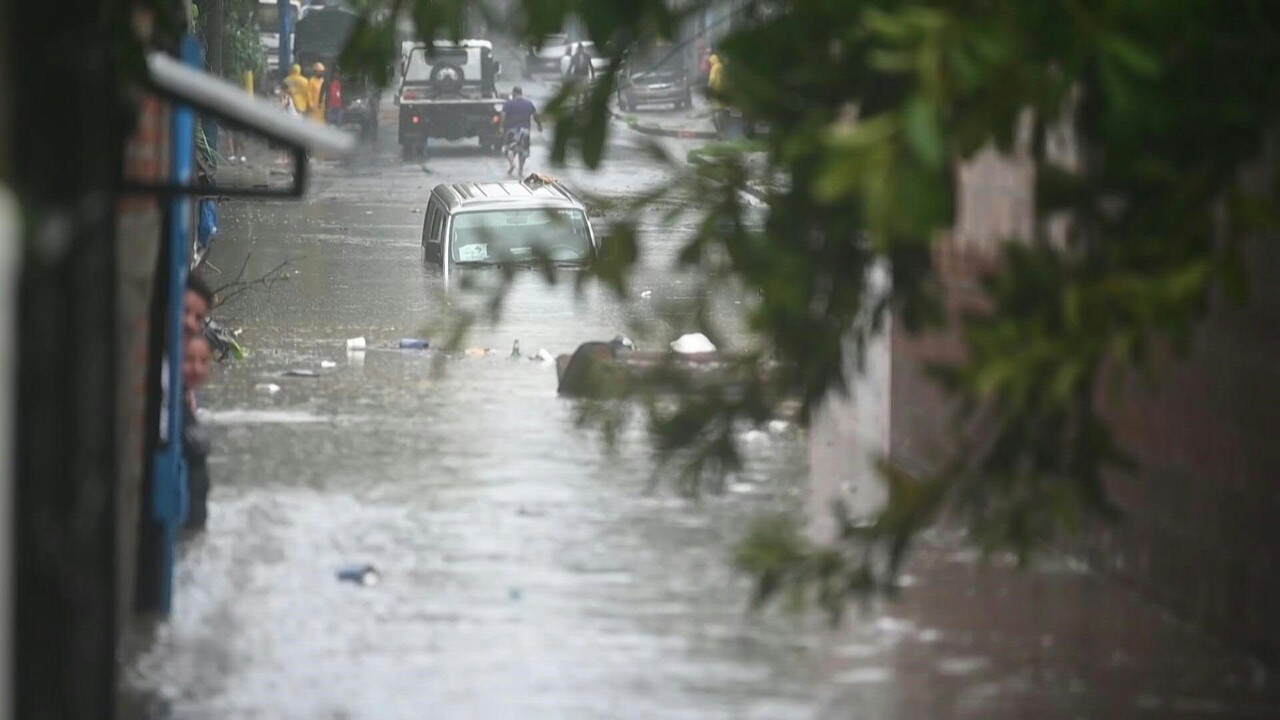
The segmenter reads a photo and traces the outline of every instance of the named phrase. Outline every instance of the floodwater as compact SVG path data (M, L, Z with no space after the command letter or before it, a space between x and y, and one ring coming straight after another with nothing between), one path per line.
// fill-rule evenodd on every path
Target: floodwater
M344 164L319 162L311 195L301 203L224 203L220 237L209 258L226 283L248 258L245 277L255 278L288 259L287 280L245 293L217 313L222 323L241 328L250 357L222 365L203 394L204 418L215 430L209 530L183 547L172 616L129 673L153 698L151 712L172 717L565 718L649 717L730 718L792 716L807 703L806 670L798 660L791 620L764 621L744 615L747 585L728 568L731 546L758 511L793 505L804 458L800 435L790 430L751 433L747 443L759 461L732 482L730 493L693 502L682 498L658 474L640 429L626 433L612 450L575 425L575 406L557 395L554 365L510 356L515 339L526 357L544 348L555 354L626 331L627 308L685 296L694 282L668 270L681 228L645 224L654 241L631 300L596 291L576 299L568 282L550 288L534 271L520 278L500 322L475 326L466 344L497 351L489 356L438 358L435 353L387 349L397 338L441 333L462 291L443 292L443 277L420 261L421 215L429 189L439 182L504 178L505 159L480 154L469 142L443 147L425 163L398 160L392 127L375 154ZM623 142L616 166L598 176L568 171L578 188L617 197L662 179L662 172ZM378 567L382 581L370 588L337 581L337 568L366 562ZM369 350L348 354L345 339L365 336ZM278 377L289 369L318 370L319 378Z
M288 259L287 280L249 291L218 312L220 322L242 328L248 359L221 364L202 397L215 440L209 527L182 547L172 617L145 632L123 679L144 718L690 719L1275 717L1280 706L1270 674L1145 609L1124 593L1067 567L1021 577L952 552L925 553L899 603L851 615L839 630L812 616L746 612L749 583L730 569L732 547L759 513L800 508L806 473L806 436L790 428L743 434L752 461L722 495L683 499L658 471L640 428L625 431L612 449L575 425L575 405L556 396L553 366L510 356L515 339L526 357L545 347L554 355L625 330L629 311L688 296L694 280L670 269L684 228L641 219L647 241L632 298L597 292L575 300L570 288L523 276L499 323L475 326L466 344L496 353L440 360L433 352L390 350L396 338L437 334L462 298L420 261L419 242L425 195L438 182L503 178L506 162L461 143L443 148L424 164L399 161L391 126L376 149L348 163L318 162L312 191L302 203L226 203L219 239L210 256L217 283L262 274ZM625 130L617 128L607 172L557 171L578 188L622 198L664 178ZM367 588L336 579L340 567L375 565L381 581ZM365 336L369 350L348 354L345 340ZM289 369L317 370L320 378L280 377ZM545 137L533 156L533 169L545 169ZM654 311L679 330L686 318ZM636 338L654 347L670 337Z

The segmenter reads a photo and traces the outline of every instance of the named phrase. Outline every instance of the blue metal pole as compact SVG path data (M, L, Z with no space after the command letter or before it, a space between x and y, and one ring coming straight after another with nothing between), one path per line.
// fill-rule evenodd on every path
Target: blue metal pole
M177 535L187 511L187 479L182 447L184 389L181 376L184 306L191 238L191 197L176 193L169 201L168 238L169 257L165 367L167 393L164 399L166 406L166 441L157 454L153 473L152 516L162 527L162 560L157 609L166 616L171 609L173 572ZM189 186L193 176L196 114L190 107L175 104L171 112L170 165L171 181L178 186ZM185 64L201 67L199 46L193 35L185 34L180 41L180 55Z
M290 67L293 63L291 38L293 31L293 7L290 0L277 0L279 23L279 39L278 48L279 52L278 61L281 76L287 75Z

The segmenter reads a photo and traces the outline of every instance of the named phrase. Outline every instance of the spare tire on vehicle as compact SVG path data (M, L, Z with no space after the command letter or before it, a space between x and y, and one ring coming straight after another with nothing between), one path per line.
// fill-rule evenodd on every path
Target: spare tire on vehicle
M459 94L465 79L464 72L459 65L444 63L435 66L431 71L430 79L438 94L445 95Z

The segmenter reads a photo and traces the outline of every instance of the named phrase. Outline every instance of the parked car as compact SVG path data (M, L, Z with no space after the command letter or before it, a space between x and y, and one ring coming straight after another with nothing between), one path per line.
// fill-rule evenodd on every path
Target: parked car
M581 267L593 262L599 250L585 207L579 198L555 178L533 173L522 181L440 184L433 189L425 211L421 242L426 262L442 266L446 278L464 268L508 266L537 267L549 262L558 266Z
M624 111L650 104L670 104L681 109L691 107L693 101L690 74L685 53L662 46L628 52L618 78L617 100L619 109Z
M399 141L405 158L425 155L429 138L457 139L477 137L482 149L497 151L502 144L501 130L496 121L502 107L502 99L497 94L495 81L501 65L493 58L492 44L484 40L462 40L457 43L436 40L431 46L419 44L411 47L403 61L401 85L396 97L399 107Z
M523 69L523 76L527 79L532 78L537 72L550 73L559 73L560 61L570 43L568 36L564 34L553 34L545 37L541 46L536 49L532 46L528 48Z

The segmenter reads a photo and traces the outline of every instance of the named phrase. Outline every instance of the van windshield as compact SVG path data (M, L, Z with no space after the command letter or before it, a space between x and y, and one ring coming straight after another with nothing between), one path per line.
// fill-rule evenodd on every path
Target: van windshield
M461 264L481 264L534 263L545 260L577 264L586 264L592 256L592 246L587 218L581 210L571 209L548 210L534 209L530 210L497 210L460 213L454 217L450 234L451 255L454 261Z

